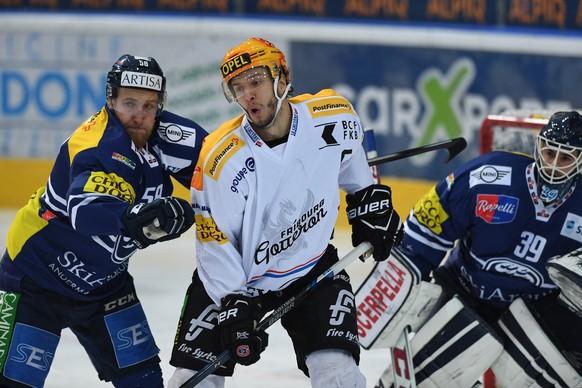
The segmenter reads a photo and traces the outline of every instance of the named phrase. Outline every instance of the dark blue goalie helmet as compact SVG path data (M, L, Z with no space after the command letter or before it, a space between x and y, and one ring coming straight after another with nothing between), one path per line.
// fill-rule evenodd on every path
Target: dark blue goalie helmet
M582 171L582 116L576 111L557 112L551 116L548 122L540 131L536 139L536 145L534 154L536 166L539 178L540 196L544 202L551 202L562 197Z
M106 92L107 99L113 98L117 97L119 88L126 87L152 90L158 92L158 108L156 116L160 116L162 112L166 99L166 79L161 68L155 59L151 57L144 57L124 54L115 62L107 75Z

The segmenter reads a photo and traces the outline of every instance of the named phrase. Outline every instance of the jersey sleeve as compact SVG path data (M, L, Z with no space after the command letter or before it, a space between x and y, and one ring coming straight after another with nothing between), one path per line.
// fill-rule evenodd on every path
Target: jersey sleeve
M229 175L228 170L233 165L226 162L224 156L229 152L235 152L240 140L232 133L222 134L220 128L206 138L192 179L191 190L191 200L195 213L196 235L196 252L197 270L208 294L218 306L222 297L232 293L246 294L246 277L240 250L242 225L246 199L241 195L234 195L230 188L230 183L219 177Z
M100 112L82 124L62 146L48 180L47 189L43 199L49 210L68 218L71 225L77 232L87 235L119 235L122 229L121 216L129 204L134 204L137 196L136 188L140 181L140 166L137 154L131 148L131 141L123 129L113 125L104 107Z
M470 226L473 196L468 183L468 170L462 167L436 184L416 202L405 222L405 236L400 247L406 254L419 268L424 276L428 276L431 271L439 266L448 251L453 248L455 241L465 235Z
M199 156L202 143L208 132L195 122L167 111L164 111L161 118L157 133L159 137L159 152L166 172L170 174L179 183L184 187L189 189L195 166Z

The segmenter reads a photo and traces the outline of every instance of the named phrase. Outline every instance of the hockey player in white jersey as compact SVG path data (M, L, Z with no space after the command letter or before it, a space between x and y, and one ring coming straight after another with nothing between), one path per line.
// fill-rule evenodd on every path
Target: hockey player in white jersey
M173 349L171 363L177 368L170 382L171 388L181 385L225 349L231 349L231 361L201 382L202 387L219 387L224 385L224 377L233 375L235 363L249 365L258 361L267 344L268 334L253 329L264 314L280 305L338 260L337 250L330 243L340 204L340 188L347 193L348 217L353 229L353 245L369 240L374 247L373 255L376 260L384 260L402 237L402 224L392 205L390 187L375 184L362 146L363 132L360 120L349 101L328 88L314 95L288 96L292 91L289 70L283 53L267 40L252 38L226 52L222 65L223 89L228 100L239 104L245 114L223 124L206 139L192 182L191 197L195 213L197 232L196 251L197 267L188 291ZM359 349L353 292L347 272L343 271L332 279L324 280L301 304L282 317L282 323L292 340L299 369L309 376L314 387L365 387L365 379L358 367Z

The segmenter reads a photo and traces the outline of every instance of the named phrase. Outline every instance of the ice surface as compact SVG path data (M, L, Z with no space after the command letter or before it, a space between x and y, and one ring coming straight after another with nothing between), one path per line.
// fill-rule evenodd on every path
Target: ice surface
M168 363L177 322L182 304L184 293L189 283L194 266L194 236L192 230L176 240L157 244L136 253L130 262L130 272L134 277L138 295L143 305L158 346L161 350L160 355L166 383L174 370ZM227 379L226 386L232 388L273 388L293 388L310 387L309 381L297 368L291 343L280 324L276 323L268 329L270 335L268 347L257 364L248 367L238 366L233 378ZM45 384L45 388L93 388L113 386L100 381L87 356L75 337L69 330L65 329L56 352L51 370ZM367 386L372 388L389 361L388 349L377 350L362 350L361 369L368 381ZM358 261L352 264L348 269L355 288L371 270L372 260L365 263ZM6 233L16 210L1 209L0 214L0 244L4 250ZM337 230L334 242L342 256L351 250L349 230Z

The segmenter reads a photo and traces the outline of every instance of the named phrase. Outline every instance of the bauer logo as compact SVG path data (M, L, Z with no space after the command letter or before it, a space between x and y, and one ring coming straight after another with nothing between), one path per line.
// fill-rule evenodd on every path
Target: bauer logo
M229 60L221 66L221 72L224 78L242 68L250 64L251 60L250 54L246 53L243 53Z
M440 202L434 186L423 198L414 206L414 214L419 222L427 226L430 230L436 234L440 234L442 231L442 223L447 220L449 216L442 207Z
M485 165L475 170L471 171L470 175L469 186L472 187L482 184L492 184L510 186L511 184L511 174L512 170L511 167L504 166L490 165Z
M196 229L198 237L201 242L209 242L214 241L221 245L228 241L226 237L220 230L212 218L201 216L203 215L196 215L195 218Z
M104 172L92 172L84 187L84 191L110 195L124 200L132 204L135 202L136 196L135 192L132 186L122 178L115 174L114 173L108 174Z
M561 235L574 240L582 243L582 217L578 215L572 213L568 213L560 232Z
M308 101L307 105L312 117L314 118L333 115L342 113L346 113L355 114L350 104L347 100L343 98L338 97L336 98L327 98L315 101L309 102Z
M151 90L160 91L162 90L162 77L154 74L148 74L128 71L124 71L122 74L120 84L123 87L131 87L151 89Z
M225 162L246 144L245 142L236 135L234 135L227 137L217 146L215 150L208 158L203 171L212 178L217 181Z

